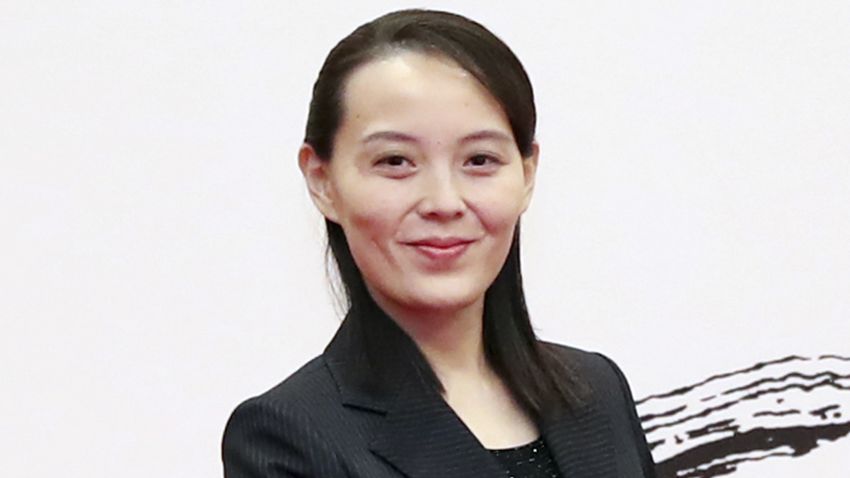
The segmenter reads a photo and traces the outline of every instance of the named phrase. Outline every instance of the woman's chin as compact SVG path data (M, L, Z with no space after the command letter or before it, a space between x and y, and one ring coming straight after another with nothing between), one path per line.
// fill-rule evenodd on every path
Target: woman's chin
M453 280L427 278L427 280L412 281L401 284L380 284L384 287L370 287L370 292L382 308L390 314L401 314L413 316L440 316L444 317L455 316L473 308L483 307L484 295L487 289L480 286L481 281Z
M411 298L407 303L402 306L413 312L420 314L426 314L443 316L459 314L472 307L483 305L483 294L467 293L469 294L460 294L456 291L446 291L442 293L421 294Z

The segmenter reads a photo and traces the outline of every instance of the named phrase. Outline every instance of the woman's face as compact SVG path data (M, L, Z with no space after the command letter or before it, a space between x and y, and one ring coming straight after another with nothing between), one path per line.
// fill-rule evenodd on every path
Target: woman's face
M519 216L529 204L538 157L522 158L515 143L508 120L498 103L474 77L451 61L440 57L406 51L367 63L353 72L346 84L342 122L335 138L332 160L323 162L307 144L302 148L299 159L314 200L327 218L342 225L353 257L377 303L388 311L405 311L415 313L450 312L481 304L485 291L494 280L505 261Z

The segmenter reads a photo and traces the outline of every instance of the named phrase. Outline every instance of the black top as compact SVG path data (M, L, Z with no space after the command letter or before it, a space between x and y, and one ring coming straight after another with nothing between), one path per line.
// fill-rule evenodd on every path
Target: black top
M502 449L490 449L491 453L500 463L505 470L504 476L511 478L561 478L557 466L542 437L534 441L517 447Z

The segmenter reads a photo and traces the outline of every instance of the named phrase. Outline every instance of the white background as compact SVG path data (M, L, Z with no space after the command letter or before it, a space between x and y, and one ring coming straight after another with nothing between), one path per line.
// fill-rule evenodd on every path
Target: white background
M357 25L412 2L370 2L28 1L0 0L0 459L4 477L195 477L220 475L219 443L226 418L240 400L269 388L323 349L339 322L323 271L323 225L308 198L296 165L312 83L328 50ZM523 261L531 313L541 336L610 355L625 369L637 398L725 371L792 354L850 354L850 2L820 0L816 2L746 1L536 2L426 2L475 17L503 38L524 62L536 88L542 156L535 199L524 219ZM770 460L734 476L846 476L849 438L796 460Z

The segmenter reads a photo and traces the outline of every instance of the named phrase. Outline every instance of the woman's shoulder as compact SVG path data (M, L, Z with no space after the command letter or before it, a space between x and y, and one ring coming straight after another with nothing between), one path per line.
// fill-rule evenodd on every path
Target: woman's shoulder
M621 399L625 396L628 402L632 400L630 389L627 381L620 367L608 355L595 351L590 351L572 346L550 342L541 341L541 346L563 363L589 385L593 392L598 398L613 399Z
M273 431L277 434L295 434L308 433L313 435L317 432L307 432L322 428L324 411L332 409L339 401L338 391L325 365L324 356L318 356L308 362L277 384L263 392L245 399L235 407L226 424L224 438L226 444L239 436L247 435L259 429L280 428Z
M581 377L590 387L593 398L593 405L607 416L613 432L615 447L621 454L637 452L643 471L643 476L650 477L655 476L653 459L648 447L636 406L628 381L617 363L606 355L599 352L592 352L565 345L543 342L541 345Z
M336 388L324 361L324 357L320 355L312 359L275 385L261 393L246 399L238 405L237 410L245 408L268 407L285 411L312 408L318 405L322 401L331 401L336 395Z
M264 476L270 469L283 470L292 473L285 476L339 476L341 472L340 463L340 447L333 442L328 416L338 401L338 392L324 362L324 358L320 356L310 361L275 386L260 394L242 401L231 414L225 427L222 443L222 455L226 476ZM297 453L287 453L293 449L303 450Z
M589 372L599 372L604 371L614 362L609 358L600 352L587 350L573 346L559 343L544 341L540 341L540 345L546 350L561 360L580 368L584 371Z

